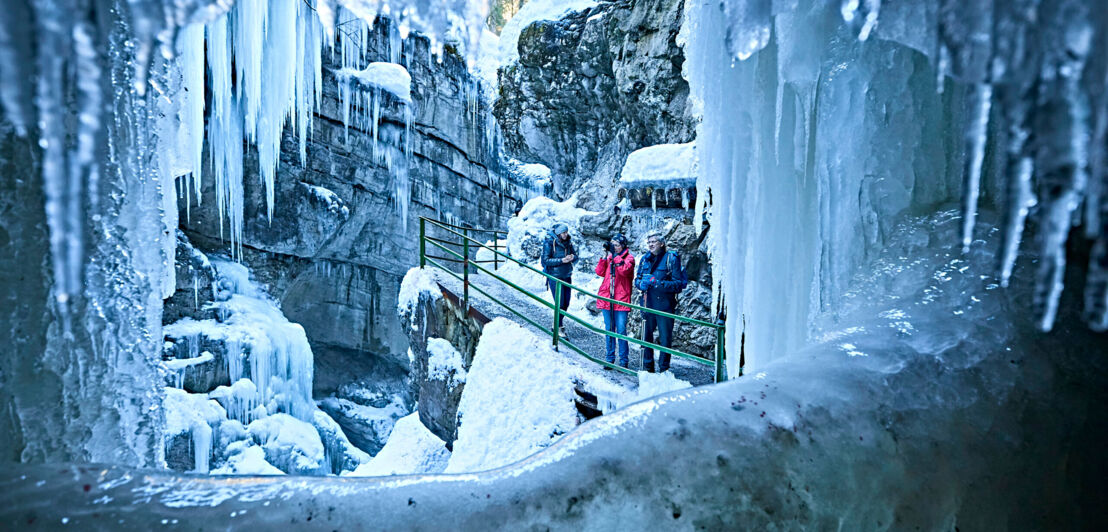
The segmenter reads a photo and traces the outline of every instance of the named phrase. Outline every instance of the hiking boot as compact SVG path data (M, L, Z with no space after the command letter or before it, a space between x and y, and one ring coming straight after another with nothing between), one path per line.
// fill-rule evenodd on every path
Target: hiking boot
M566 338L568 337L565 326L561 326L559 329L559 333L561 337Z

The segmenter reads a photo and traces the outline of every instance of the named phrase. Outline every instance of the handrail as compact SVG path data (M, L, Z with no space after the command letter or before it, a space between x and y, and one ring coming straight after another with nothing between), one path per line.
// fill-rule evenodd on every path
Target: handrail
M715 381L725 380L723 360L724 354L725 323L713 323L685 316L681 316L602 296L588 291L553 276L499 251L499 246L492 248L468 235L470 231L500 234L507 232L462 227L420 216L420 266L424 267L428 261L464 283L464 304L468 306L468 292L471 287L469 280L470 264L478 271L485 273L516 291L520 292L554 312L554 326L549 330L477 286L471 286L478 292L504 307L530 324L551 335L556 350L560 341L582 356L610 368L633 374L630 370L596 358L571 343L568 339L560 338L556 329L560 316L566 316L591 331L684 358L703 364L715 366ZM561 310L558 300L563 285L595 299L673 319L678 321L711 328L716 331L716 360L711 360L625 335L601 329L573 314ZM554 282L558 288L554 292L556 300L553 304L523 288L481 265L493 261L495 270L501 256L505 262L510 261L545 278L549 282ZM427 236L426 231L427 222L463 239L461 244ZM468 258L471 243L494 253L494 260L477 261ZM435 257L426 255L426 244L429 240L434 246L458 258ZM464 263L462 275L448 269L434 258ZM443 244L463 247L464 255L447 248ZM466 234L453 230L460 229Z
M490 233L508 235L507 231L491 229L482 229L460 226L443 222L438 220L434 220L424 217L420 219L424 219L442 227L447 227L455 229L460 229L485 233Z
M488 247L469 237L453 231L444 227L444 229L460 237L467 239L488 250L535 273L544 277L548 280L567 285L572 289L591 297L634 309L677 320L712 328L723 327L721 325L685 316L677 315L610 298L593 293L537 269L510 256ZM437 225L434 220L427 219L427 221Z

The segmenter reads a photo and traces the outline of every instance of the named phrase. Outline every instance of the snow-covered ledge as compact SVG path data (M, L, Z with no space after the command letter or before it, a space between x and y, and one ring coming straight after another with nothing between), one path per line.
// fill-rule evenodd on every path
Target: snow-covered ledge
M899 246L859 284L871 288L815 345L765 364L757 374L717 385L680 391L640 402L581 425L548 448L508 466L482 473L374 478L208 478L138 470L120 466L18 465L0 471L0 524L67 523L82 528L129 526L148 529L166 522L203 522L214 528L303 524L343 528L415 529L441 527L445 518L457 529L552 527L762 529L768 528L849 529L987 529L1001 527L1066 528L1066 519L1080 520L1081 486L1102 480L1095 475L1104 458L1093 443L1102 423L1095 416L1105 399L1104 376L1087 363L1088 348L1097 338L1080 324L1067 332L1072 348L1035 349L1043 341L1018 301L1026 292L969 289L987 281L971 273L995 261L995 253L978 247L962 257L950 240L909 231L902 244L914 248L911 259L899 259ZM1044 486L1051 486L1050 507L1059 511L1042 512ZM1028 346L1016 353L1004 345Z

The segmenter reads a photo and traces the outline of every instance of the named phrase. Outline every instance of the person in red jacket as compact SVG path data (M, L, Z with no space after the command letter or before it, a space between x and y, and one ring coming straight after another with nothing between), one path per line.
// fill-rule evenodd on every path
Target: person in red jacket
M599 295L627 303L631 302L632 282L635 272L635 257L628 251L628 239L621 234L616 234L605 248L607 253L599 262L595 270L597 275L603 277ZM612 304L604 300L598 300L597 307L603 314L606 330L625 335L630 308L619 304ZM618 343L619 349L619 365L625 368L629 366L628 353L628 341L620 339ZM606 361L614 364L617 341L614 337L606 336Z

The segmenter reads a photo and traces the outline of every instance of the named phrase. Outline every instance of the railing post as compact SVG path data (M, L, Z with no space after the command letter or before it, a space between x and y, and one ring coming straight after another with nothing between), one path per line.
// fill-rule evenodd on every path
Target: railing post
M463 253L464 258L463 265L463 276L464 306L468 311L469 281L469 247L468 230L463 229Z
M553 281L554 291L554 318L552 332L554 349L558 350L559 336L560 331L559 328L560 314L561 310L560 308L562 289L560 282L562 282L556 278L548 278L548 285Z
M725 369L725 340L726 336L725 329L725 323L720 323L720 327L717 328L717 336L715 374L715 382L722 382L726 380Z
M426 264L426 232L425 225L426 219L420 216L419 225L420 240L419 242L420 264L421 269L425 268Z
M494 260L494 271L498 271L498 260L499 256L498 251L499 251L498 244L498 234L494 232L493 234L494 240L493 238Z

